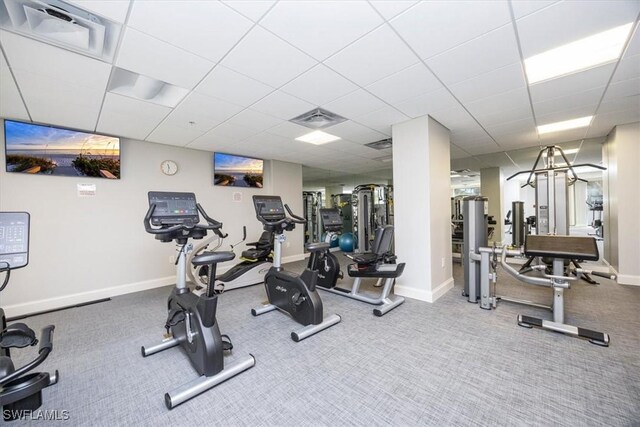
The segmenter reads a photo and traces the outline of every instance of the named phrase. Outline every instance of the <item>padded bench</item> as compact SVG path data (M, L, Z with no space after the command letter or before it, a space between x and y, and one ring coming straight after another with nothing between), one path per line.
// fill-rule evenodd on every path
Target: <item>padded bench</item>
M567 259L571 260L578 259L590 261L595 261L599 260L599 254L595 238L584 236L562 236L540 235L528 235L525 240L524 254L529 257L543 257Z

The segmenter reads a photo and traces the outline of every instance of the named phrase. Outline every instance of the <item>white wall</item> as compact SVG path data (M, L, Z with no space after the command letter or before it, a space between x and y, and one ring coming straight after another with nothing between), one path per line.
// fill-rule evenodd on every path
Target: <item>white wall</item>
M242 239L242 226L247 225L248 242L257 239L263 228L256 218L251 198L252 194L270 194L280 192L294 210L301 212L301 196L302 186L301 165L265 161L265 189L213 187L212 153L125 139L121 143L122 179L115 181L91 178L41 176L4 172L4 149L0 151L0 209L31 212L31 241L29 266L13 273L10 285L2 293L2 304L10 316L44 310L174 283L175 267L169 260L175 249L173 244L161 243L145 232L142 221L148 206L147 191L192 191L210 215L224 223L224 231L229 233L228 244ZM285 256L302 257L302 239L295 236L296 230L290 237L291 246L285 249ZM174 177L162 175L159 165L165 159L175 160L181 169ZM96 197L78 198L76 188L77 183L97 184ZM236 192L242 193L242 201L234 202L231 195ZM2 144L4 148L4 133L0 131ZM226 243L222 249L229 249Z
M640 214L640 147L640 122L618 126L612 131L603 147L603 159L607 170L603 175L604 211L605 260L618 272L618 283L640 285Z
M271 160L271 175L270 190L272 194L281 196L283 203L288 204L294 214L304 217L302 195L302 166L298 164ZM297 225L294 231L286 232L287 240L283 248L282 256L285 262L296 260L304 258L304 225Z
M433 302L453 287L451 252L450 209L450 151L449 131L432 118L426 116L392 126L393 141L393 162L395 233L395 248L399 262L406 262L406 267L403 276L398 279L395 289L397 294L426 301Z

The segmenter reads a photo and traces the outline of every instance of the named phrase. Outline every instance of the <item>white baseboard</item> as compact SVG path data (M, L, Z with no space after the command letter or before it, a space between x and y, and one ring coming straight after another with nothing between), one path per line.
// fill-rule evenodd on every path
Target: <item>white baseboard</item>
M447 292L454 287L454 281L452 277L438 285L434 290L430 291L401 285L396 285L394 288L394 294L432 303L436 301Z
M147 290L170 285L175 283L175 276L154 279L102 289L73 294L59 297L27 302L3 307L6 313L7 317L13 317L61 308L126 294L136 292Z
M617 280L618 284L640 286L640 276L634 275L626 275L618 274L617 276Z

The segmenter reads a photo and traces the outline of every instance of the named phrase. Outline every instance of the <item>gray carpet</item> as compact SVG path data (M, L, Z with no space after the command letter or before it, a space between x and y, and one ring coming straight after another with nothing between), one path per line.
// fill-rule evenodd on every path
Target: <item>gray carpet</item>
M503 302L495 311L484 311L462 299L462 268L454 264L455 288L434 304L407 299L406 303L380 319L372 315L372 306L328 293L322 293L326 313L342 314L343 322L300 343L293 343L288 334L299 326L283 314L273 312L254 319L249 310L265 298L262 285L223 293L219 302L218 319L222 332L230 335L236 347L228 360L251 353L258 359L255 367L171 411L164 408L163 393L196 377L186 357L176 348L142 359L139 346L160 340L166 315L164 307L169 288L126 295L101 304L28 318L27 323L35 329L50 323L56 324L54 352L43 366L60 371L60 383L44 391L44 409L69 410L70 425L228 425L440 425L640 425L640 288L624 287L603 279L600 286L577 283L567 293L566 322L611 334L611 346L605 349L575 338L536 329L529 330L516 326L517 313L550 318L550 312ZM498 293L550 302L550 290L516 284L502 273ZM31 350L15 352L23 362ZM290 268L301 270L303 263L293 263Z

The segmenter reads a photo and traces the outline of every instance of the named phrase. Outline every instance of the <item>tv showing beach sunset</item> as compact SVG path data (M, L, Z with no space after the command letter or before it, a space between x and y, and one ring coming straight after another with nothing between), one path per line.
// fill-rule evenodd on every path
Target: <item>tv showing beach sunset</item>
M77 177L94 177L112 179L120 179L120 155L119 138L88 133L55 127L5 120L6 171L40 175L68 176Z
M248 187L263 188L263 160L245 157L222 153L214 153L214 184L222 186Z

